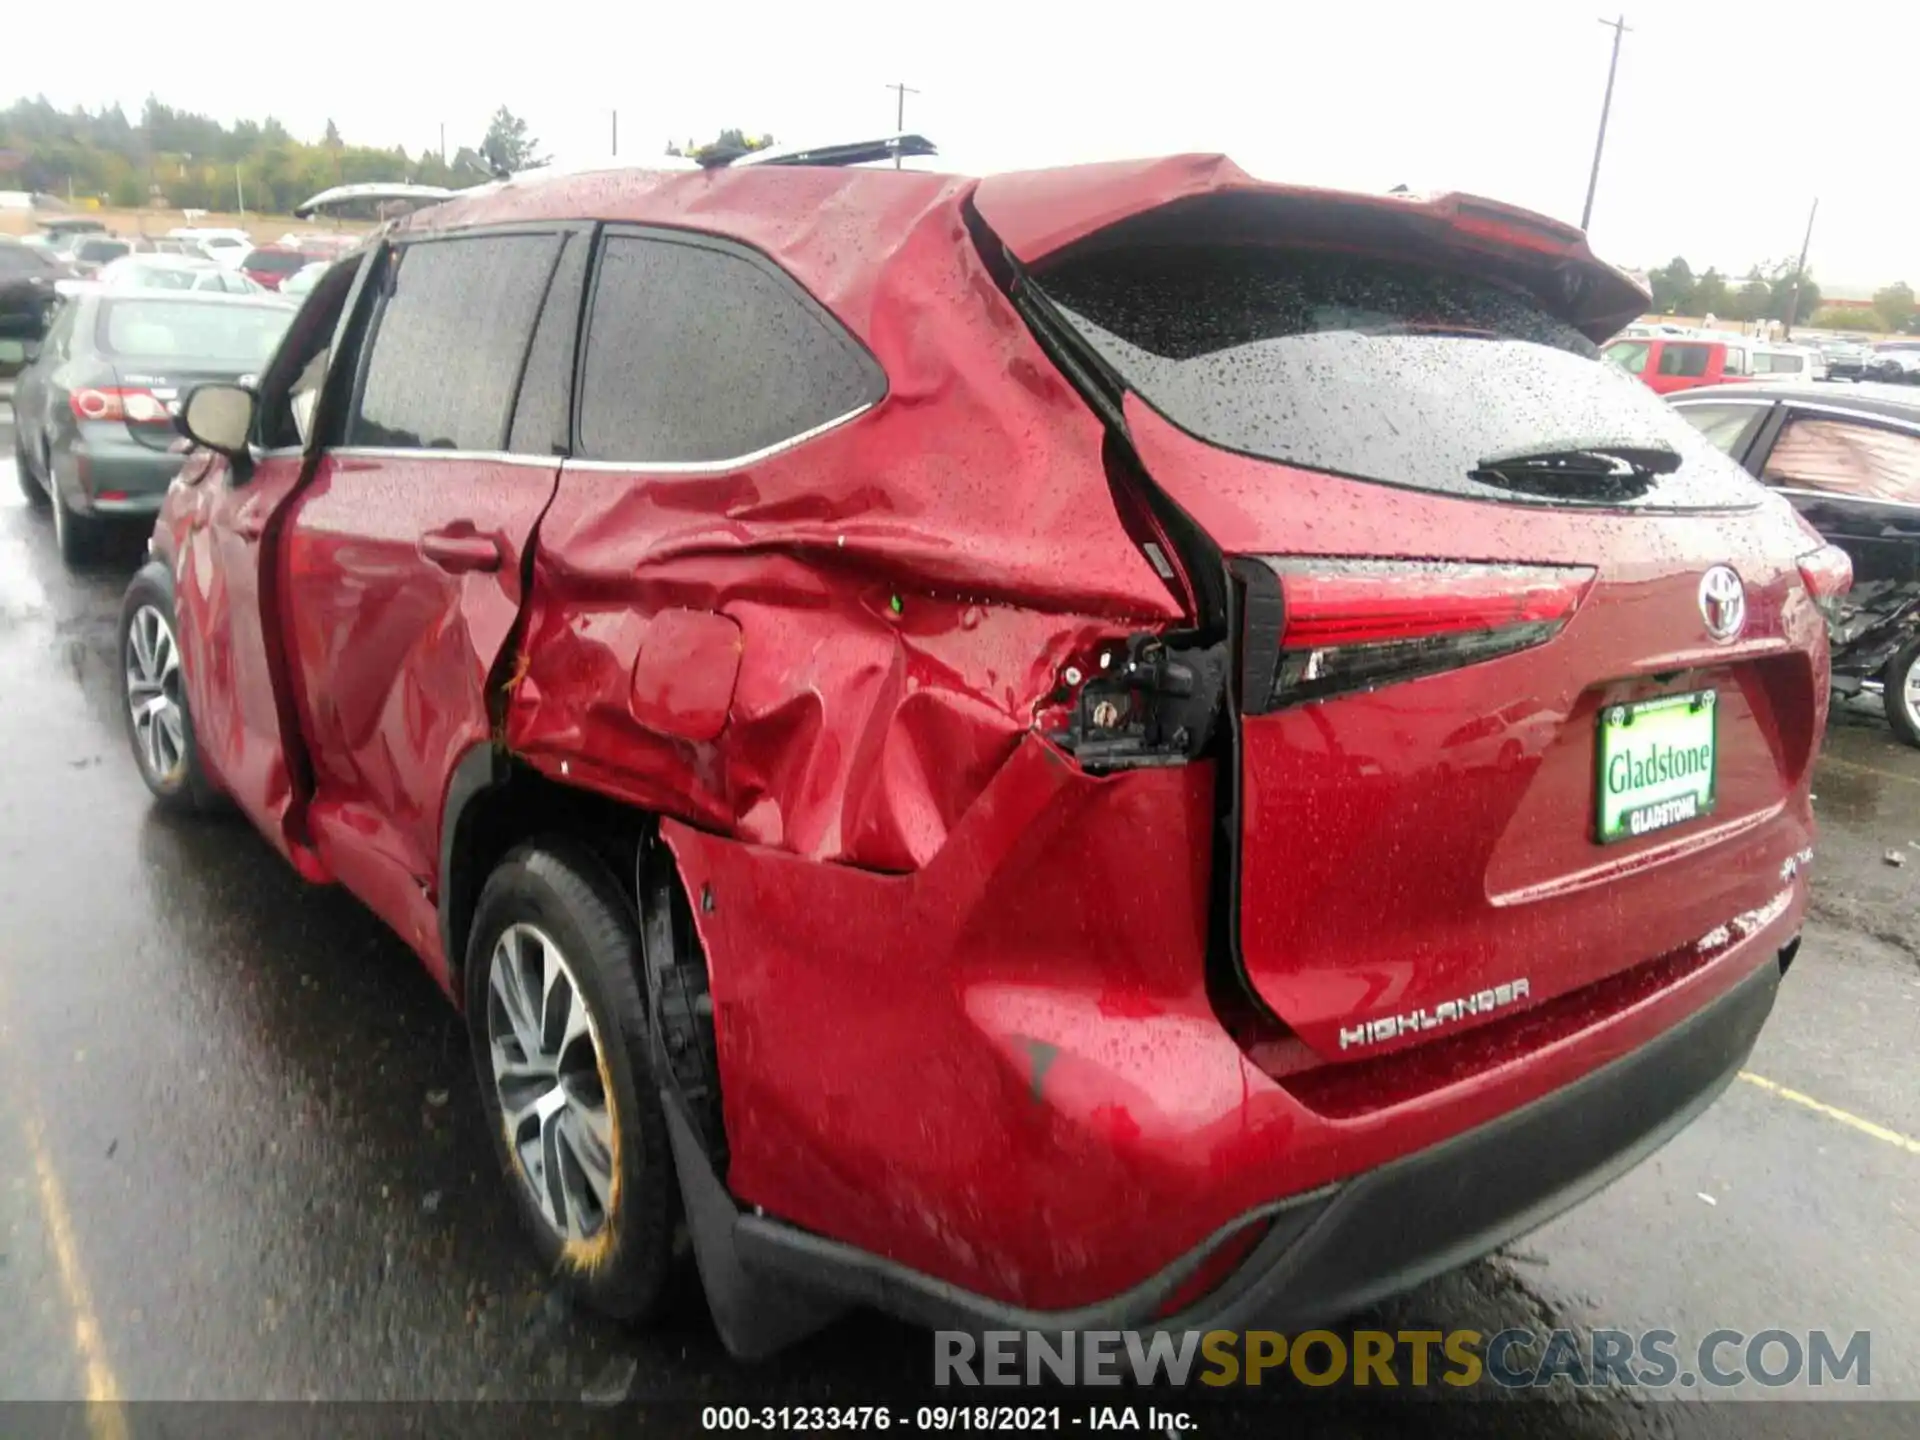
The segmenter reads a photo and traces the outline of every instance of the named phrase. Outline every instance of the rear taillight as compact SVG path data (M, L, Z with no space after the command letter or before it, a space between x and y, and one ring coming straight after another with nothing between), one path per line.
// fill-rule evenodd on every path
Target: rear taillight
M149 391L137 388L102 387L85 388L71 392L69 399L70 408L76 419L90 421L115 421L133 424L168 424L172 417L168 405Z
M1848 554L1837 546L1824 545L1798 558L1798 568L1808 594L1830 622L1837 618L1840 600L1851 587L1853 579L1852 563Z
M1592 568L1353 559L1266 559L1278 583L1281 621L1277 665L1250 654L1243 675L1272 675L1266 694L1244 693L1243 708L1255 712L1416 678L1519 651L1547 641L1565 625L1594 579ZM1275 643L1250 624L1242 643L1251 648Z

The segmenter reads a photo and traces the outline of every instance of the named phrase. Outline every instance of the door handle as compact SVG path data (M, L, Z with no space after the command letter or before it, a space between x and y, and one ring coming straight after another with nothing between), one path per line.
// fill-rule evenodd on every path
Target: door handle
M424 559L450 573L491 572L499 570L504 558L503 547L497 538L477 533L471 522L463 520L421 535L418 549Z

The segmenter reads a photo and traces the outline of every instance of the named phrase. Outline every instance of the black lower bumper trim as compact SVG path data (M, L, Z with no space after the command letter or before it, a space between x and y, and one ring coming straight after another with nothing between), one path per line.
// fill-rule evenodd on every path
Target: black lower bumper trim
M728 1252L735 1284L760 1282L868 1305L931 1328L1040 1330L1293 1328L1326 1323L1491 1251L1577 1204L1643 1160L1711 1104L1745 1062L1774 1003L1783 966L1771 958L1729 991L1666 1033L1584 1077L1508 1115L1353 1179L1248 1212L1143 1284L1106 1301L1068 1311L1029 1310L980 1296L877 1256L759 1215L732 1213ZM1270 1225L1261 1243L1222 1285L1179 1316L1159 1318L1168 1299L1226 1237L1255 1220ZM716 1183L701 1207L688 1192L689 1210L731 1203Z

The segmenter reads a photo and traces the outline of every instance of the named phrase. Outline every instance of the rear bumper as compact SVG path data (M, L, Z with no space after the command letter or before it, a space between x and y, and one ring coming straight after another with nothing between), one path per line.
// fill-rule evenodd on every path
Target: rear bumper
M151 516L157 513L169 486L185 459L182 454L153 448L115 426L90 425L62 452L55 452L54 464L61 477L63 492L76 512L106 516Z
M1742 1066L1770 1012L1790 945L1677 1026L1599 1069L1507 1115L1341 1183L1248 1213L1148 1281L1106 1301L1065 1311L1028 1310L974 1294L876 1256L755 1214L738 1214L731 1225L736 1278L876 1308L933 1328L1038 1330L1295 1328L1329 1322L1496 1249L1591 1196L1652 1153L1709 1106ZM1166 1305L1228 1235L1256 1221L1271 1226L1263 1240L1219 1286L1180 1313L1161 1319ZM691 1157L675 1146L683 1167Z

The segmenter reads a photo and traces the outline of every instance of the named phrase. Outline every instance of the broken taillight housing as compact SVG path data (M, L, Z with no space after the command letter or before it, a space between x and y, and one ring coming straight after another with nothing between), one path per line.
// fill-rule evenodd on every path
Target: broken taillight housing
M1259 625L1260 610L1250 605L1243 645L1250 651L1244 675L1272 676L1263 694L1244 693L1244 708L1256 712L1421 677L1523 650L1547 641L1566 624L1594 579L1592 567L1333 558L1268 558L1262 562L1278 582L1278 660L1265 661L1252 650L1275 645L1271 623Z
M1840 601L1852 586L1853 570L1851 559L1845 551L1834 545L1827 544L1799 557L1797 564L1805 588L1830 625L1838 618Z

